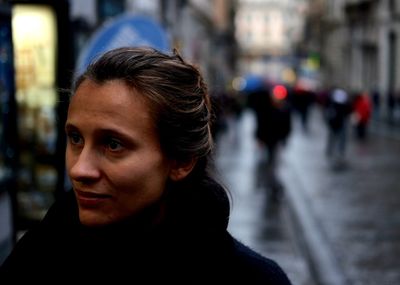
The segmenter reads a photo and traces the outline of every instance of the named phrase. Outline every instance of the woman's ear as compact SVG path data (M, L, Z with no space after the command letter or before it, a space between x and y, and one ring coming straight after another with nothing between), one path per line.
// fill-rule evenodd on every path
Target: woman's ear
M173 161L169 176L172 181L177 181L181 180L190 174L197 162L197 159L192 159L186 162L183 162Z

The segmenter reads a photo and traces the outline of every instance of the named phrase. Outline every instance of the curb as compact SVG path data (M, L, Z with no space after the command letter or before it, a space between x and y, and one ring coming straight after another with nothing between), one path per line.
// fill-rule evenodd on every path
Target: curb
M287 200L290 215L294 225L295 231L298 235L296 237L301 249L303 250L306 258L309 263L311 272L314 274L317 284L322 285L349 285L348 279L346 280L344 272L340 267L325 238L322 232L315 216L309 206L310 202L305 195L304 186L299 176L295 171L292 166L285 164L284 170L280 173L285 186L285 196Z

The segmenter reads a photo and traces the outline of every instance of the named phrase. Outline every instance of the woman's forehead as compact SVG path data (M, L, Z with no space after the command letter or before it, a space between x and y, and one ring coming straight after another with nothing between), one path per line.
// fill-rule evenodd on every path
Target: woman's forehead
M123 81L118 80L108 81L102 84L98 84L90 80L85 80L77 89L71 100L69 107L68 116L70 120L74 117L80 120L84 118L87 120L89 119L108 120L118 123L137 121L145 123L152 123L151 113L147 103L143 98L143 96L133 89L128 87Z

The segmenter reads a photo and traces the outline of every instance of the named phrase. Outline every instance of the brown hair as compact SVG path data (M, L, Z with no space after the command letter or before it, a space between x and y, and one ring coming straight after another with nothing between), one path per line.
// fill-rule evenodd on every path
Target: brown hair
M106 52L88 66L85 72L77 78L73 89L74 93L84 80L88 79L100 84L112 80L121 80L141 94L149 107L152 114L162 149L168 158L181 162L188 162L194 159L198 162L188 176L179 182L172 182L176 187L168 188L173 190L168 197L185 197L185 203L178 202L179 207L189 207L192 212L195 208L202 216L209 215L209 220L226 228L228 224L230 208L229 191L216 181L211 172L213 143L211 125L213 118L210 97L202 75L196 67L183 60L181 56L175 51L172 55L165 54L151 48L122 47Z
M209 155L213 148L213 141L211 131L212 116L210 99L206 85L198 69L194 66L184 61L176 51L171 56L150 48L123 47L108 51L89 65L84 73L77 78L73 91L75 92L81 82L87 79L100 83L115 79L124 81L128 85L140 92L149 103L163 150L168 157L176 160L185 162L194 159L199 160L194 170L200 171L208 165Z

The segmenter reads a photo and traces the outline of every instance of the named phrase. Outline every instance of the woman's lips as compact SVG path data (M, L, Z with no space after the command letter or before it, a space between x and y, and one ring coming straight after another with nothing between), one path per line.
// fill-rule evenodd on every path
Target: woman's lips
M86 191L76 190L75 188L76 197L78 201L79 206L84 207L94 207L98 206L106 200L111 198L112 196L108 194L99 193Z

